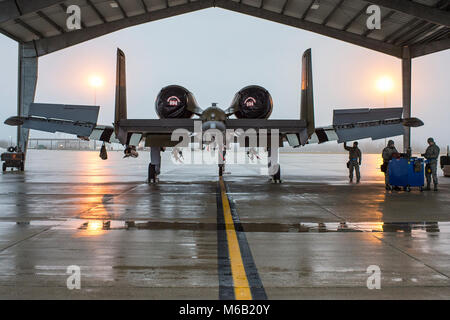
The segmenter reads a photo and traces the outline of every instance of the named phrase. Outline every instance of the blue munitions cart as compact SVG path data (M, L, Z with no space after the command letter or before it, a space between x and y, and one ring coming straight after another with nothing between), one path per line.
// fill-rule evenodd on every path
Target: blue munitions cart
M403 187L405 191L411 191L411 187L419 187L421 192L423 191L424 183L424 159L422 158L410 157L412 158L406 158L392 159L389 163L389 182L391 186Z

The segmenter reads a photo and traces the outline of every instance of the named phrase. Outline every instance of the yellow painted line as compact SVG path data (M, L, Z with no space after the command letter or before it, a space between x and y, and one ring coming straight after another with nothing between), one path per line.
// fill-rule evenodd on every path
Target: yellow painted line
M226 230L228 247L232 274L234 285L234 289L236 300L252 300L252 296L249 284L243 262L237 236L232 217L229 203L224 183L222 177L220 177L221 196Z

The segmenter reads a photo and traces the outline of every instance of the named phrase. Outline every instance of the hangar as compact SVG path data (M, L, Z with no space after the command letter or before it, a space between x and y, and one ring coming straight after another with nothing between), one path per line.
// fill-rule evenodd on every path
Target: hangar
M396 57L402 60L402 98L405 117L411 117L411 77L412 59L450 48L450 0L258 0L66 0L0 0L0 32L19 43L18 90L18 103L17 112L19 116L27 115L30 104L34 101L38 70L38 58L51 53L125 28L211 7L216 7L245 14L313 32ZM66 23L68 17L67 8L72 5L77 5L81 10L80 30L69 30ZM368 29L366 22L369 16L366 10L372 5L378 5L381 11L381 29ZM26 150L30 130L18 127L17 144L22 150ZM405 152L410 145L410 128L405 128L404 141Z

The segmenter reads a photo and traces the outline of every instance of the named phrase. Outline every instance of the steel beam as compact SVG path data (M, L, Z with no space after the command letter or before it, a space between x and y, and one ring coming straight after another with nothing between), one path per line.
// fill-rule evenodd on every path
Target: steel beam
M428 37L429 37L443 29L445 29L445 27L441 26L437 26L433 24L429 24L426 28L422 29L421 31L410 37L407 40L403 41L402 46L403 44L405 45L409 44L410 45L415 44Z
M38 59L36 55L35 49L32 43L28 43L24 44L19 44L18 61L18 103L17 112L18 116L28 116L30 104L34 102L38 73ZM22 152L26 153L28 144L29 130L18 126L17 131L17 145Z
M141 24L166 18L211 7L213 6L214 0L201 0L193 2L162 9L127 18L105 23L90 27L65 33L65 34L55 36L34 41L36 47L37 55L42 56L80 43L108 34L122 29Z
M401 47L388 44L378 40L368 38L355 34L308 21L284 15L271 11L228 0L216 0L214 4L218 7L229 10L276 22L316 33L336 39L350 43L370 49L400 58L402 57L402 51Z
M41 11L37 11L37 14L42 18L49 24L53 27L60 33L65 33L65 32L64 28L59 25L53 20L49 17L43 12Z
M446 38L444 39L435 41L428 43L411 46L411 57L414 58L433 53L444 50L450 49L450 38Z
M116 0L116 2L124 18L128 18L128 15L121 4L119 0Z
M400 34L403 35L405 34L405 30L410 29L413 23L414 24L420 20L416 18L414 18L412 19L398 28L394 31L387 35L382 41L385 42L389 43L394 42L391 40L395 37L398 38Z
M146 5L145 0L141 0L142 5L145 11L148 12L149 12L149 8L147 4Z
M107 22L104 16L103 15L98 9L92 2L91 0L86 0L86 1L89 6L96 14L100 20L104 23L106 23Z
M413 45L420 45L430 43L436 40L438 40L442 39L446 37L446 35L450 33L450 30L448 29L442 29L438 31L431 35L426 37L427 38L422 39L415 44Z
M56 4L63 3L63 0L5 0L0 2L0 24L9 21L17 19L23 15L38 11L46 8Z
M410 53L410 49L407 47L403 47L402 68L402 94L403 116L405 118L411 118L411 82L412 62ZM405 153L411 148L411 128L404 126L403 148Z
M335 13L341 6L345 0L340 0L340 1L330 12L323 21L322 24L325 25L326 25Z
M34 35L38 38L44 38L43 34L23 21L20 19L16 19L15 22L20 25L28 31Z
M436 24L445 26L450 27L450 12L438 9L438 8L428 6L411 1L407 0L367 0L371 3L393 10L416 17L423 20Z
M283 14L284 14L287 7L289 3L289 0L286 0L284 4L280 13ZM239 3L241 2L240 0Z
M303 20L305 19L310 11L313 4L314 4L315 0L311 0L311 1L307 8L302 15L301 18Z
M344 26L342 30L347 31L353 24L362 14L366 13L367 8L369 7L369 4L367 4Z

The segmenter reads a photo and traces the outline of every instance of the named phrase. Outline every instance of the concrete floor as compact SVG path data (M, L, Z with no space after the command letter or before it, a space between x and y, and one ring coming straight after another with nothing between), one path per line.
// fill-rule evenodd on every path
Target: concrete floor
M224 275L218 237L218 183L216 166L174 165L166 154L159 185L145 184L148 156L144 153L139 159L122 159L120 153L110 152L108 161L101 161L96 152L42 151L30 150L26 173L8 172L0 176L0 298L63 299L112 299L218 299L223 289L219 284L219 276ZM245 241L249 249L241 255L251 257L268 299L395 299L413 298L424 299L450 299L450 179L440 176L440 192L385 192L383 185L383 177L377 168L380 162L379 156L366 155L362 169L363 179L360 185L347 184L346 155L281 154L283 184L270 184L267 177L260 174L260 165L227 166L228 173L224 178L228 190L227 196L244 231L236 230L240 241ZM67 267L73 265L81 267L81 290L67 290ZM366 285L369 265L378 265L381 271L381 290L369 290Z

